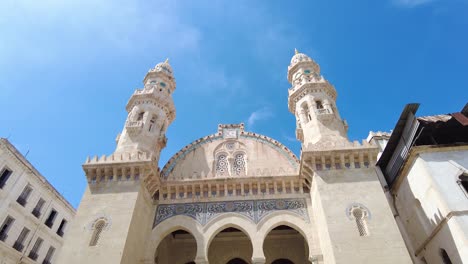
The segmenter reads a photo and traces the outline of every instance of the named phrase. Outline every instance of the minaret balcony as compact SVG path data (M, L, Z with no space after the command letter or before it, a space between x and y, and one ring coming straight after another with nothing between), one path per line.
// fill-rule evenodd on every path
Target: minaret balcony
M143 121L139 120L141 121L127 121L126 124L126 129L129 134L136 134L141 132L143 128L144 125Z
M318 119L323 120L328 120L332 119L334 115L333 114L332 110L325 108L321 108L323 109L316 109L315 112L317 116Z
M322 109L316 109L317 116L318 115L331 114L331 111L328 109L324 108Z

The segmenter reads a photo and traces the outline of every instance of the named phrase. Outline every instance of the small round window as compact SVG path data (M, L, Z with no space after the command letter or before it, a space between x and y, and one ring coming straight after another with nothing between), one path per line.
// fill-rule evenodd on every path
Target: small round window
M312 72L308 69L307 69L305 70L304 71L305 74L309 74Z
M160 84L162 87L166 87L166 84L164 82L160 82Z

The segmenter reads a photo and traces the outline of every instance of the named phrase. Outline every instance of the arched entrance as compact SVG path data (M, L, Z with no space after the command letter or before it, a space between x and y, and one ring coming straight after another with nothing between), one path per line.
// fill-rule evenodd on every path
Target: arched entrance
M266 259L266 263L279 264L311 263L308 260L308 253L309 251L307 243L302 235L294 229L285 225L280 225L269 232L263 243L263 248Z
M247 262L242 259L238 258L234 258L227 262L227 264L248 264Z
M294 264L293 262L288 259L278 259L274 261L270 264Z
M230 227L224 229L217 234L212 240L209 246L208 251L208 257L209 263L218 263L222 264L226 263L231 264L249 264L252 256L252 244L248 236L243 232L236 228Z
M179 230L174 231L165 237L160 243L158 247L156 252L155 263L160 264L189 263L193 263L196 256L197 246L196 240L193 235L188 232L184 230L179 229Z

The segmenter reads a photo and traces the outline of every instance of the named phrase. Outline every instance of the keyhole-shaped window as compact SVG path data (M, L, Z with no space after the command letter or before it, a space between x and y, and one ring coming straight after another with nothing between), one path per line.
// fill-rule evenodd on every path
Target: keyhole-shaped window
M90 241L89 246L95 246L97 245L100 238L102 232L106 225L106 221L102 219L100 220L98 220L94 225L94 231Z
M233 168L234 174L240 176L245 175L245 158L243 153L239 153L235 155L234 165Z
M358 230L360 236L368 236L368 231L367 224L366 220L367 216L366 212L360 208L354 208L352 212L352 214L355 219Z

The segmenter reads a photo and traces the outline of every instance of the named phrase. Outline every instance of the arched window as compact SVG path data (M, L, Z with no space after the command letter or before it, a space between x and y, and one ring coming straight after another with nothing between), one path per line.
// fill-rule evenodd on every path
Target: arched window
M229 174L228 171L228 165L227 154L223 153L222 153L217 156L216 167L216 175L219 176L226 176Z
M145 111L144 113L143 111L139 113L137 117L137 121L139 121L143 120L144 115Z
M99 240L101 234L106 225L106 221L102 219L99 219L94 225L94 231L91 238L89 245L90 246L96 246Z
M241 176L245 175L245 155L242 153L237 153L235 156L235 158L233 168L233 173L236 175Z
M306 117L306 120L303 120L307 122L311 121L312 118L311 117L308 105L306 105L308 104L304 102L302 105L302 109Z
M316 108L319 109L323 109L324 108L323 105L322 101L318 100L316 102Z
M152 116L152 118L151 118L148 130L150 132L152 132L155 125L156 117L157 116Z
M368 236L368 231L366 219L367 217L367 212L361 208L357 207L352 210L352 216L354 217L359 233L360 236Z
M443 264L452 264L452 262L445 249L441 248L440 250L440 254L443 262Z

